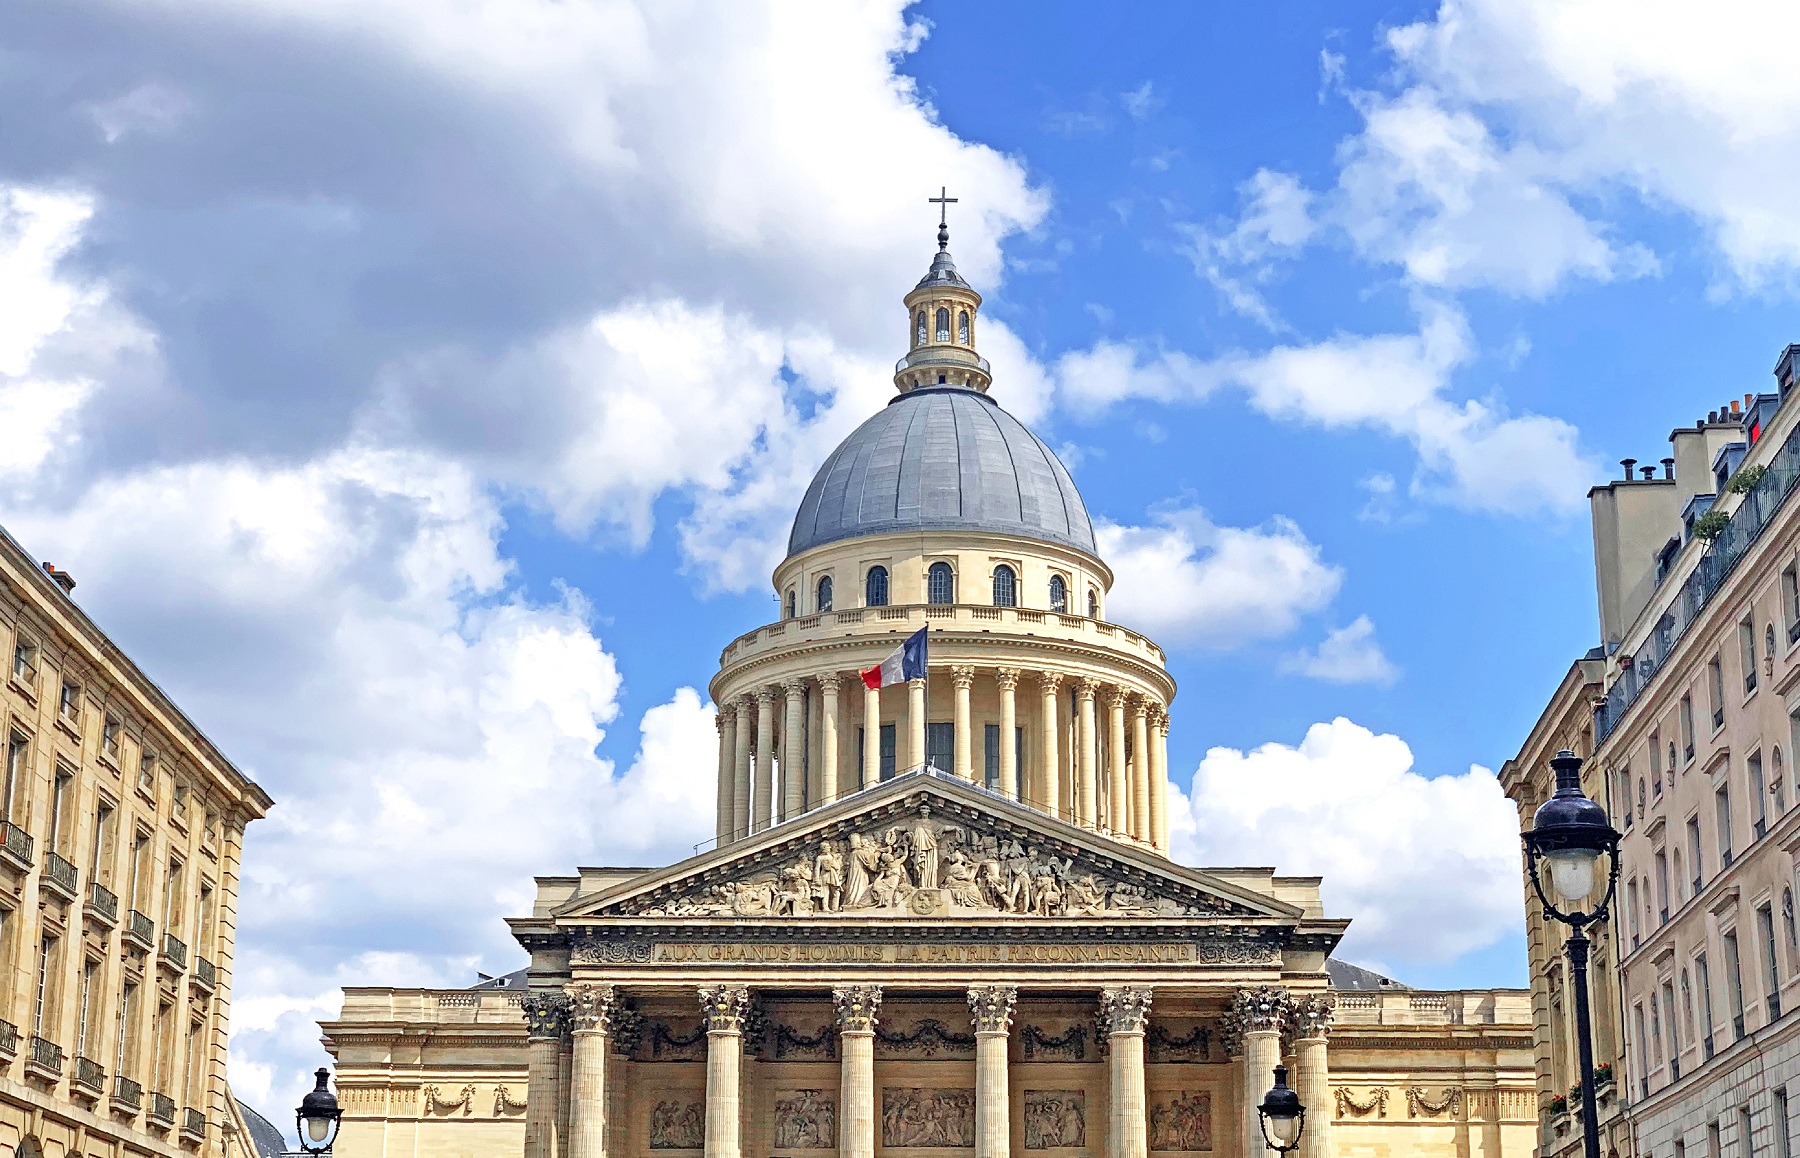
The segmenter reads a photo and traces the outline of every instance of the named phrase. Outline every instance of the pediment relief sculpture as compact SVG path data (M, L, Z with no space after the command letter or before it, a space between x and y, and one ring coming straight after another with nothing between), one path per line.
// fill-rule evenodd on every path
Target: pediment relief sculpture
M843 835L818 839L774 863L759 865L729 879L685 882L603 909L600 914L651 917L802 917L839 915L907 916L1174 917L1249 912L1231 902L1171 883L1164 892L1149 882L1127 879L1118 866L1078 851L1072 855L1023 831L985 830L972 824L938 821L922 806L917 817L887 817Z

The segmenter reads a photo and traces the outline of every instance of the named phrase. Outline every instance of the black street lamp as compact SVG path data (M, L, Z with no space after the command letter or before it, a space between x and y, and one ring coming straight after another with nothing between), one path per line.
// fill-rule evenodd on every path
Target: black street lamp
M1600 1158L1587 975L1590 941L1583 930L1589 925L1605 919L1616 888L1619 871L1618 846L1620 835L1609 823L1604 808L1584 795L1580 786L1581 759L1565 748L1549 761L1556 778L1555 794L1536 811L1532 829L1522 835L1528 862L1528 872L1545 916L1570 926L1571 932L1566 942L1574 991L1585 1133L1584 1158ZM1587 912L1574 911L1594 893L1597 863L1603 854L1609 858L1606 892L1597 905ZM1545 891L1539 861L1547 862L1553 890L1570 911L1559 908Z
M301 1151L316 1158L331 1151L341 1117L337 1099L328 1087L329 1071L323 1066L316 1071L316 1087L306 1095L297 1111L297 1126Z
M1287 1085L1287 1067L1278 1065L1273 1068L1274 1085L1267 1092L1262 1103L1257 1108L1261 1128L1268 1148L1285 1154L1298 1148L1305 1112L1297 1093Z

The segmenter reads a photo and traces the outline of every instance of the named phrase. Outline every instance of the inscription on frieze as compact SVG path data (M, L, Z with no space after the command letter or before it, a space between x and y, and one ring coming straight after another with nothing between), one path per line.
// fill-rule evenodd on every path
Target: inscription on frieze
M882 1093L882 1146L893 1148L971 1148L975 1141L975 1102L973 1089L884 1087Z

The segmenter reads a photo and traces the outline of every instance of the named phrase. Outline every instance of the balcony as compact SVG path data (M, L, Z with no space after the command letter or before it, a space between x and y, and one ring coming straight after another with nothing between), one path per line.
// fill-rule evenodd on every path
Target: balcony
M191 979L195 986L210 992L216 988L216 967L206 958L196 956Z
M204 1113L195 1109L189 1108L184 1111L181 1129L181 1137L185 1140L199 1144L204 1142L206 1130L206 1119Z
M34 866L34 840L28 832L10 822L0 821L0 859L8 861L21 870L28 871Z
M176 1109L176 1103L166 1095L159 1092L151 1092L148 1117L150 1122L167 1128L174 1124Z
M910 369L937 367L978 368L982 374L991 377L991 366L987 360L970 350L939 344L935 344L916 349L896 362L895 373L899 374Z
M146 951L152 951L155 947L154 926L150 919L139 911L132 909L128 913L124 931L125 938L135 942Z
M27 1072L52 1082L61 1078L65 1055L63 1049L58 1045L41 1036L35 1035L30 1038L30 1046L27 1062Z
M161 960L170 964L178 971L186 968L188 949L186 944L170 933L165 933L162 940L160 956Z
M1781 1018L1781 1005L1779 993L1771 993L1766 999L1769 1024L1773 1024Z
M79 1055L75 1059L72 1081L75 1085L83 1087L90 1091L93 1097L97 1098L105 1092L106 1070L98 1063Z
M0 1056L8 1063L17 1056L19 1041L19 1034L16 1026L9 1022L0 1020Z
M141 1110L143 1089L140 1084L121 1074L115 1076L110 1104L110 1109L114 1112L134 1116Z
M90 883L86 912L110 927L118 923L118 896L97 881Z
M72 863L54 851L47 849L44 857L41 884L71 902L78 898L79 893L77 869Z

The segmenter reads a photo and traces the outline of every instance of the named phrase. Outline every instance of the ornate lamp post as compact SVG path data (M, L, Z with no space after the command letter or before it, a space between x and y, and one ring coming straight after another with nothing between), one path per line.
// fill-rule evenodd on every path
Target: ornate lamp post
M1583 762L1566 748L1549 761L1556 778L1555 794L1536 811L1532 830L1522 834L1531 881L1546 917L1566 924L1572 929L1566 943L1574 992L1585 1134L1584 1158L1600 1158L1587 975L1590 942L1584 931L1587 926L1606 918L1619 876L1618 844L1621 836L1609 823L1604 808L1584 795L1578 777ZM1594 892L1597 863L1603 854L1609 861L1607 884L1600 902L1586 912L1576 911ZM1553 891L1569 911L1558 907L1544 889L1540 861L1547 862Z
M337 1099L328 1087L329 1071L322 1066L316 1072L317 1087L306 1095L297 1111L297 1127L301 1151L316 1158L330 1152L337 1133L341 1115Z
M1297 1149L1302 1131L1305 1111L1297 1093L1287 1085L1287 1067L1278 1065L1273 1068L1274 1083L1257 1109L1267 1148L1285 1154Z

